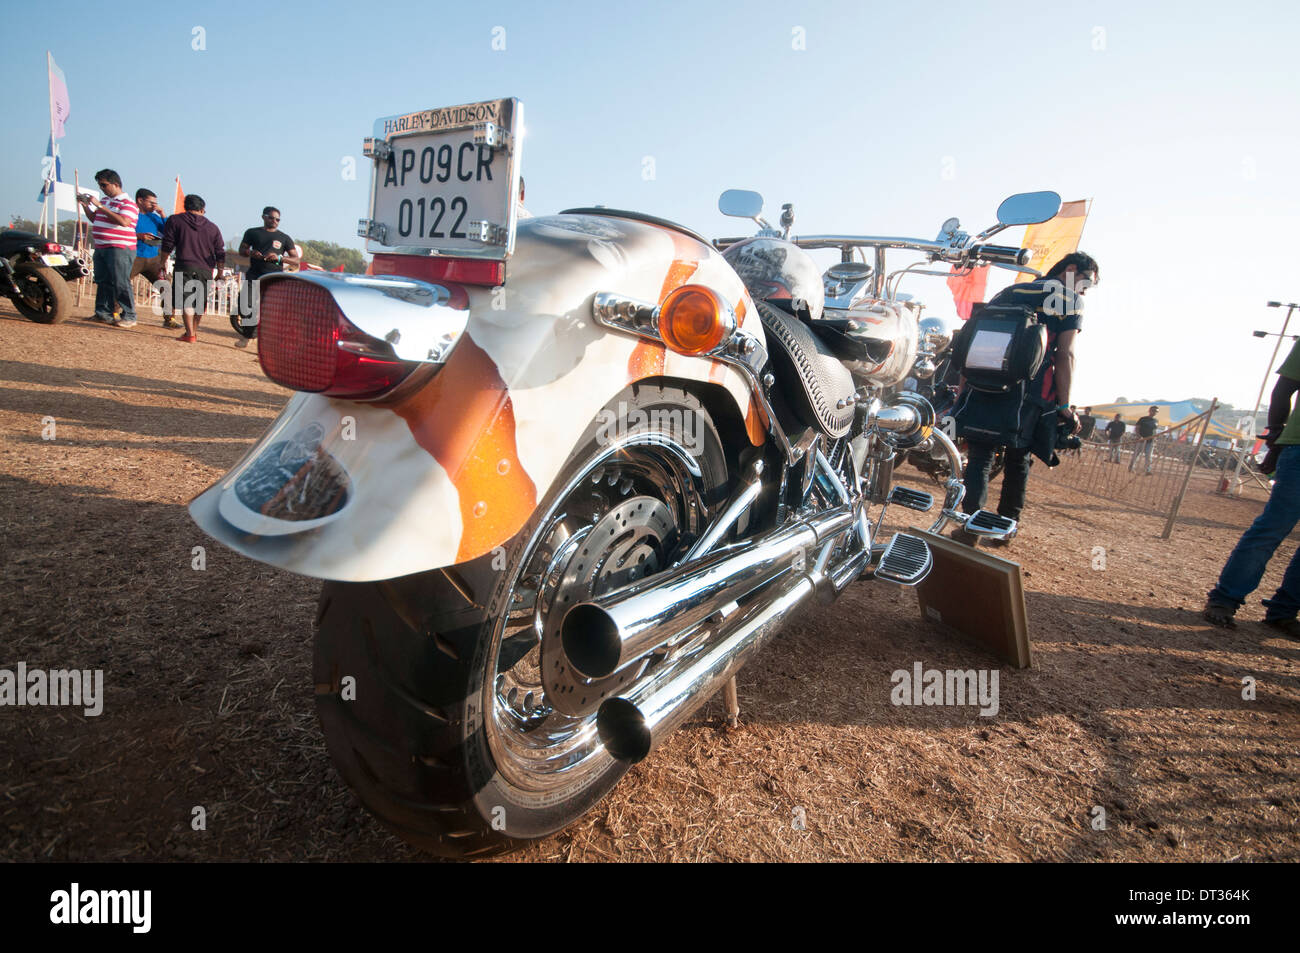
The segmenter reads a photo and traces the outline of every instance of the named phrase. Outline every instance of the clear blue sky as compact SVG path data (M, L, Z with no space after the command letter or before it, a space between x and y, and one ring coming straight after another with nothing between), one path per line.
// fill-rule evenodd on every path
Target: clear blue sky
M1300 300L1294 234L1300 215L1296 174L1300 78L1295 47L1300 19L1296 3L1181 3L1145 9L1129 3L664 2L606 3L340 3L105 4L7 5L0 44L7 148L0 158L0 214L37 218L40 160L49 131L44 51L51 50L68 79L72 109L63 146L65 176L115 167L131 190L144 185L169 198L173 177L205 198L211 216L231 238L256 223L263 204L277 204L290 235L361 246L354 225L365 210L368 173L358 148L376 116L513 95L525 102L527 204L536 214L600 202L677 219L711 236L736 233L745 226L716 212L716 196L728 186L760 190L774 214L784 201L796 204L796 232L860 232L930 236L953 214L973 231L990 223L999 200L1011 192L1047 188L1094 203L1081 246L1100 260L1103 284L1089 292L1073 393L1078 402L1212 396L1251 406L1272 347L1249 331L1280 328L1281 312L1263 307L1266 299ZM951 298L938 278L905 284L939 313L951 313ZM352 182L341 175L345 156L357 157L361 174ZM122 51L114 69L104 69L109 45Z

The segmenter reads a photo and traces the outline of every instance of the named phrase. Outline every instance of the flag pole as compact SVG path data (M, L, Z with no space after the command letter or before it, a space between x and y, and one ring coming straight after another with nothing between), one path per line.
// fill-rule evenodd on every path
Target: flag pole
M52 53L47 50L47 85L49 96L50 139L54 174L52 182L57 181L58 153L54 134L55 126L52 81ZM46 204L49 205L52 193L55 198L52 209L52 219L53 241L58 242L57 225L57 196L55 187L51 185L50 190L46 195Z
M76 224L74 234L74 252L79 259L82 254L81 205L79 200L76 204ZM81 306L85 280L84 276L77 281L77 307ZM79 168L74 168L74 194L79 196Z

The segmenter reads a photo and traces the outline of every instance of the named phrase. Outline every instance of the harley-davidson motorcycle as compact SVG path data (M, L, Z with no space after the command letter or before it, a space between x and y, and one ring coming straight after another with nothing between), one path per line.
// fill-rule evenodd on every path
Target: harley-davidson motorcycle
M636 763L721 689L735 717L734 676L791 613L816 596L832 598L857 578L914 585L931 566L926 543L908 532L878 539L884 505L932 509L930 494L887 485L899 449L935 445L956 455L923 396L891 390L917 363L914 314L885 293L884 248L908 248L947 263L1021 256L954 235L932 242L850 236L790 238L761 222L757 237L713 244L687 228L649 215L597 206L523 219L519 206L522 105L507 99L381 118L363 149L373 163L370 209L359 229L374 256L373 275L277 274L261 279L260 362L268 377L295 392L267 433L225 477L192 501L189 512L207 533L251 559L325 580L318 609L313 668L318 710L332 760L366 807L399 836L440 855L479 855L552 833L586 812ZM876 248L873 267L844 277L843 293L828 298L808 248ZM934 530L950 520L989 537L1009 534L1015 524L991 513L960 514L961 483L950 479ZM1016 196L1002 204L1001 226L1045 219L1056 213L1041 196ZM731 192L719 202L723 212L757 218L762 203L751 193Z
M8 295L22 315L37 323L59 323L72 312L72 294L66 282L79 280L89 274L89 266L69 248L35 233L14 229L2 229L0 233L0 292Z

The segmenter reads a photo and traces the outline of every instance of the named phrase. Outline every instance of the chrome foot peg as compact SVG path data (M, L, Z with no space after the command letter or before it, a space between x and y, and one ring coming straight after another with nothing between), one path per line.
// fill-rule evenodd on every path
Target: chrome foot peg
M965 524L966 532L976 535L1004 539L1012 538L1017 532L1017 521L1008 517L1001 516L993 512L981 509L969 517Z
M934 500L932 494L902 486L896 486L891 490L888 500L889 502L915 511L926 512L932 508Z
M928 546L921 538L900 532L895 534L885 549L875 569L875 578L906 585L915 585L924 579L932 567L932 556Z

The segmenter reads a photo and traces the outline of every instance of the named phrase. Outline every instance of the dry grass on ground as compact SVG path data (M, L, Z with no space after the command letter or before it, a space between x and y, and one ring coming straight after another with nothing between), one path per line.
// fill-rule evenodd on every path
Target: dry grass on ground
M1209 475L1194 482L1173 540L1160 541L1161 518L1110 502L1032 482L1024 532L1008 555L1022 562L1035 655L1030 671L1001 670L999 714L983 719L971 708L894 707L889 673L917 662L939 669L993 667L997 662L948 632L921 622L913 591L859 582L837 603L805 609L741 676L742 727L728 732L715 699L580 822L512 857L531 860L1300 860L1300 646L1246 621L1233 633L1208 629L1197 611L1229 548L1263 504L1214 496ZM0 486L3 490L0 666L104 668L107 699L102 717L57 708L0 709L0 859L418 859L360 808L330 766L313 709L309 639L318 583L246 561L202 536L183 505L239 458L285 400L222 322L209 317L198 345L182 345L153 318L126 332L74 320L51 328L26 322L0 304ZM196 804L207 809L207 831L193 832L188 822ZM1267 573L1264 590L1277 586L1289 545ZM191 549L206 546L207 570L191 570ZM57 420L57 440L42 440L42 417ZM1257 679L1258 698L1242 700L1242 678ZM1089 825L1096 805L1107 810L1107 830ZM1090 568L1095 546L1106 548L1106 570Z

